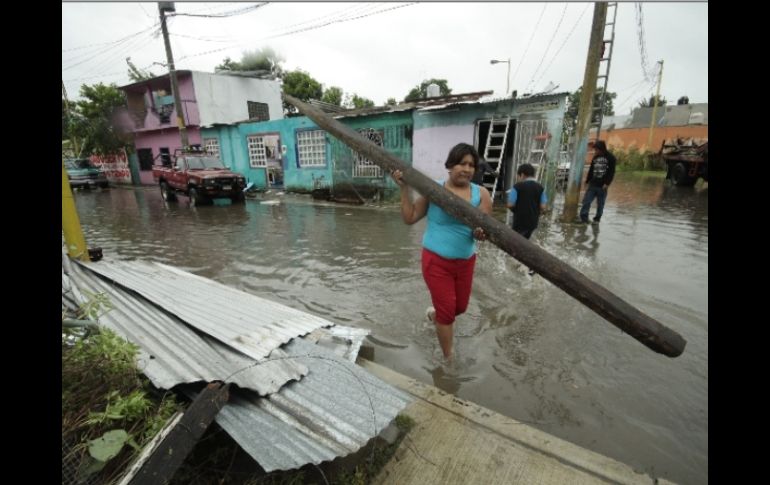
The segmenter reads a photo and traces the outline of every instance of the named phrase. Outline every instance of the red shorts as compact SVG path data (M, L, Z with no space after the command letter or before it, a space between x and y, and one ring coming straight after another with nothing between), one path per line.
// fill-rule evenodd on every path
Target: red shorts
M450 259L444 258L429 250L422 248L422 271L424 279L431 295L431 299L436 312L435 321L440 324L451 325L454 321L456 316L464 313L467 309L471 292L472 283L476 254L467 259Z

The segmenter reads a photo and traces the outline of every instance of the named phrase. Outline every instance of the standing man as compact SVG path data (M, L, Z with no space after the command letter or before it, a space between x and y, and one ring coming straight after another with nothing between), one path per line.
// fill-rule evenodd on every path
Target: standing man
M586 180L587 188L583 198L580 214L581 223L589 223L589 209L595 197L597 200L597 211L593 219L594 223L599 223L602 216L607 194L607 190L613 179L615 173L616 161L616 157L607 150L606 143L601 140L597 140L594 144L594 156L592 160Z

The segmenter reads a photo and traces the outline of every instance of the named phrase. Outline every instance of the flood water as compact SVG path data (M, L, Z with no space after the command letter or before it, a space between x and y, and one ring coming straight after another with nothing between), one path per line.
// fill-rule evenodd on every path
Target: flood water
M245 204L190 208L185 197L166 205L155 187L122 188L74 194L88 245L102 247L107 258L157 260L342 324L371 329L376 362L574 443L628 464L638 471L681 483L708 483L708 187L673 188L660 177L619 173L611 187L601 225L572 225L559 222L563 197L557 195L552 213L544 217L531 240L647 314L681 334L689 342L682 356L673 359L653 352L538 275L530 279L512 258L490 243L480 244L470 308L455 323L455 365L443 367L435 334L423 318L430 299L420 272L420 241L426 223L404 226L396 205L354 206L315 203L307 196L269 194Z

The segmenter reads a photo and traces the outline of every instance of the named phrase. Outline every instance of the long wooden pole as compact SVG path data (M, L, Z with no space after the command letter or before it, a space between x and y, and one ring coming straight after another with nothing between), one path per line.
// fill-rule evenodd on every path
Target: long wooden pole
M482 228L491 242L544 277L558 287L652 350L671 357L679 356L684 350L686 342L682 336L637 309L573 268L526 239L502 222L489 215L483 213L469 203L445 189L423 174L346 126L328 116L320 110L284 93L283 98L329 133L386 171L401 170L404 182L449 214L472 228Z

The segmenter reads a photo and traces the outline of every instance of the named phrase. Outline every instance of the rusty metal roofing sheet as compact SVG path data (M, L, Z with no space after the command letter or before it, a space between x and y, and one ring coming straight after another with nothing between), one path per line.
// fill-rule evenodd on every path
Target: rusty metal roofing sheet
M139 346L139 368L158 388L169 389L181 383L221 380L234 383L241 387L251 389L262 395L276 392L286 382L299 379L308 372L307 367L294 359L288 359L282 349L273 350L267 360L258 361L226 347L213 338L197 333L177 318L163 311L142 297L121 288L104 280L89 270L94 264L83 265L73 264L64 255L62 271L62 295L64 302L77 305L88 300L84 292L96 293L101 292L106 293L114 307L99 319L99 323Z
M284 348L290 356L310 368L310 372L300 381L287 384L280 391L263 399L247 391L232 391L230 400L215 418L218 424L267 471L294 469L310 463L316 464L355 452L383 430L413 398L381 380L357 365L322 348L300 339L295 339Z
M293 338L306 334L319 327L332 326L333 322L221 284L217 282L162 264L136 261L102 261L87 265L90 269L122 286L138 293L190 325L229 346L255 359L263 359L272 351Z

